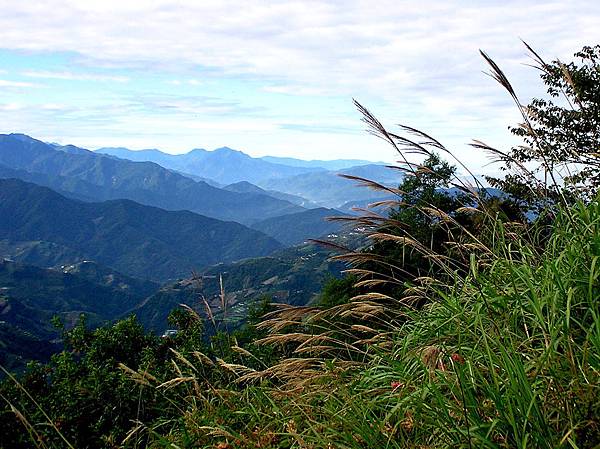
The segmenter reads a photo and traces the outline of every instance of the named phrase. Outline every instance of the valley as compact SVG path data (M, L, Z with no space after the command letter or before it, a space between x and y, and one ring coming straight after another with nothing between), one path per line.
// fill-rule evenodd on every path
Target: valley
M94 327L134 314L146 329L160 335L170 326L166 317L183 303L207 318L207 305L216 316L226 315L227 325L234 329L244 322L248 307L261 298L285 304L304 305L314 301L326 281L340 276L345 264L329 260L332 250L309 241L326 238L354 248L363 244L359 233L327 217L347 217L351 212L323 206L373 200L376 192L355 188L352 182L338 176L338 170L382 177L381 182L391 182L387 169L360 160L304 161L288 158L255 158L225 147L213 151L195 150L177 156L155 150L133 151L122 148L103 148L95 152L69 145L49 144L21 134L0 135L0 296L0 364L20 370L29 359L45 360L61 347L60 331L52 323L54 316L71 328L84 313L87 324ZM221 294L225 294L227 311L223 310Z

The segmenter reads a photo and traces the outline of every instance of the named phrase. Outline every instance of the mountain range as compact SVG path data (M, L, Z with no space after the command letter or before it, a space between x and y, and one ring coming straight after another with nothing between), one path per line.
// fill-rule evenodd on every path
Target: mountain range
M385 165L385 163L381 162L374 163L373 161L354 159L321 160L305 160L288 157L283 157L265 156L260 159L269 162L297 167L312 168L316 168L324 170L337 171L353 167L360 166L377 164L378 165Z
M339 177L341 173L367 178L387 185L398 186L402 177L398 171L388 169L384 165L362 160L339 160L327 161L321 160L305 161L293 158L283 158L267 156L260 158L254 158L242 152L225 147L211 151L196 149L184 154L173 155L155 149L134 151L126 148L100 148L95 152L133 161L148 161L157 163L185 174L211 180L221 185L226 184L225 189L242 193L250 193L263 194L309 208L319 207L338 208L350 201L358 202L376 200L382 194L366 189L355 189L355 182Z
M169 311L183 302L199 309L197 282L189 274L196 271L202 280L201 292L218 314L221 277L231 309L227 319L233 323L243 320L247 305L262 295L269 295L274 301L304 304L314 299L327 277L338 276L343 266L328 260L329 250L306 242L309 238L355 238L355 232L325 218L344 214L331 206L343 207L380 197L376 192L354 188L354 183L337 176L341 171L395 185L397 174L381 166L354 160L328 161L302 161L290 158L254 158L226 147L214 151L198 150L176 156L153 150L134 152L124 149L105 149L95 152L71 145L49 144L22 134L0 135L0 260L5 259L0 267L0 362L11 367L21 366L28 359L44 359L60 347L59 334L49 321L56 314L70 327L82 312L89 316L88 323L93 326L135 313L147 329L164 332Z
M187 210L218 219L246 223L280 215L302 211L301 207L284 200L257 193L240 193L217 188L201 181L197 181L150 162L134 162L107 156L76 147L69 147L66 151L27 136L11 134L0 136L0 165L7 169L27 172L30 180L62 192L68 192L80 200L82 196L97 201L113 199L128 199L144 204L171 210Z
M0 236L6 249L13 246L13 253L4 254L27 263L45 266L89 259L111 267L129 275L162 281L186 275L193 270L215 263L265 255L281 247L280 243L264 234L234 222L225 222L186 211L168 211L127 200L115 200L98 203L88 203L67 198L49 189L15 179L0 180ZM40 242L50 243L50 256L40 250ZM29 242L36 242L34 246L17 252ZM55 258L58 253L62 256L59 261Z
M397 187L403 177L396 171L380 165L371 164L369 165L352 167L337 171L319 171L282 179L271 179L259 182L258 185L267 191L274 190L303 197L317 204L322 207L339 208L350 201L360 202L365 201L374 201L382 196L381 192L365 188L356 188L356 182L339 176L343 174L360 177L376 181L382 184Z
M86 315L87 324L93 327L134 314L147 330L160 334L168 328L167 317L172 310L185 303L205 316L206 309L200 295L205 298L218 319L227 318L228 326L234 328L244 321L247 308L253 302L265 295L277 302L296 304L307 304L316 298L324 281L338 275L345 267L342 263L329 260L329 251L314 244L304 244L277 251L269 256L210 266L198 271L197 279L189 276L160 285L154 282L133 278L91 261L86 261L51 269L0 259L0 364L9 369L21 369L28 360L47 360L51 354L61 349L60 332L52 323L52 318L58 316L68 329L79 320L82 313ZM226 296L228 310L225 318L220 304L221 278Z
M324 169L320 167L300 167L275 163L257 158L253 158L240 151L225 147L210 151L199 149L195 149L185 154L172 155L155 149L135 151L124 148L100 148L95 152L133 161L148 161L157 163L164 167L201 177L210 179L222 184L229 184L244 181L255 183L265 179L282 178Z
M174 155L155 149L133 150L123 147L104 147L96 150L96 152L134 161L149 161L154 162L164 167L201 177L225 184L243 181L256 182L266 179L287 177L310 172L331 170L335 171L353 167L375 164L371 161L354 159L322 160L302 160L298 158L266 156L258 158L254 158L240 151L227 147L223 147L210 151L203 149L193 149L187 153ZM228 166L236 166L236 171L226 170Z

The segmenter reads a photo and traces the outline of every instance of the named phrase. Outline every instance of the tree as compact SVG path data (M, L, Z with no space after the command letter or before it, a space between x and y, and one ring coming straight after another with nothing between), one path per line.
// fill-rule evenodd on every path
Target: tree
M565 200L569 202L577 198L591 199L600 190L600 45L586 46L575 54L576 61L565 64L558 60L547 63L528 46L540 71L540 76L547 88L548 98L535 98L526 106L520 105L512 87L497 65L488 56L483 54L492 67L492 74L511 94L523 113L523 123L511 129L512 133L522 138L525 145L514 147L507 154L483 145L497 155L504 164L503 170L512 171L504 179L488 178L490 183L508 193L524 204L531 206L545 207L549 199L554 203Z
M415 277L430 275L436 269L430 258L416 247L410 249L404 244L400 244L388 235L408 238L422 248L427 249L430 253L447 254L451 250L445 245L449 240L449 233L458 231L457 227L442 219L442 215L452 216L456 221L461 219L458 209L470 201L459 191L451 189L456 173L456 167L444 160L436 153L432 153L413 172L409 172L397 189L402 197L399 205L391 210L377 232L385 238L376 243L370 251L385 258L384 263L393 278L408 281Z
M453 195L449 190L456 172L456 167L441 159L438 154L432 153L421 165L414 175L406 176L398 188L402 194L402 205L389 213L390 219L403 223L410 232L410 234L422 243L427 244L431 247L439 242L433 240L433 233L438 228L439 220L422 211L423 207L435 208L446 213L454 213L464 202L463 196L459 194Z
M51 447L64 447L59 431L77 448L96 447L117 447L132 426L132 417L151 420L161 412L166 404L158 405L160 398L153 389L142 388L118 367L121 363L134 370L150 368L155 370L165 364L167 352L159 338L146 333L134 316L111 325L92 330L87 329L83 320L74 328L64 332L63 336L67 350L53 356L47 365L31 364L20 380L23 390L9 379L0 384L0 395L16 407L37 430L40 437ZM21 423L10 409L0 410L0 434L2 438L0 445L7 447L31 447L31 442ZM29 399L34 397L40 408Z

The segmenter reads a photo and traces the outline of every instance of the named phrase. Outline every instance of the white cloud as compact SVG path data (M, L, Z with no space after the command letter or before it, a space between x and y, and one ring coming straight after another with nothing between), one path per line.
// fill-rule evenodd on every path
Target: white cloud
M73 109L69 106L64 104L56 103L44 103L40 105L39 104L39 108L46 111L67 111Z
M188 79L184 80L178 79L172 79L167 81L167 84L178 86L188 85L193 86L199 86L203 84L203 82L197 79Z
M41 3L0 1L4 13L0 18L0 45L5 48L35 51L76 52L86 64L115 68L142 67L148 70L209 70L209 76L244 76L266 80L264 91L304 96L333 95L364 98L366 102L385 101L391 109L411 105L412 114L426 113L450 120L447 110L431 110L427 104L461 102L465 99L453 96L457 83L469 89L467 95L477 99L496 98L501 94L480 71L486 69L476 49L485 48L502 66L507 66L517 85L521 79L530 80L532 76L521 65L527 58L518 38L523 37L550 58L557 56L566 59L583 44L600 40L600 29L597 25L600 4L583 0L564 2L555 0L486 2L442 1L423 3L390 0L336 2L332 1L240 2L157 1L146 2L51 0ZM28 71L29 76L66 79L85 79L125 81L124 77L66 72ZM195 85L195 81L177 78L172 83Z
M21 81L16 81L0 79L0 87L11 88L37 88L42 87L42 86L36 83L25 82Z
M302 96L316 96L327 95L328 91L324 88L304 86L294 85L270 85L262 88L264 92L276 93L289 95Z
M487 69L477 51L484 48L506 71L525 102L536 93L537 73L523 64L530 61L518 38L524 38L546 57L568 60L582 45L600 43L600 3L587 0L499 0L480 2L449 0L418 2L404 0L304 1L200 1L194 0L116 1L47 0L43 2L20 2L0 0L0 47L19 51L76 54L73 62L89 67L90 74L67 71L28 71L28 77L124 81L121 77L91 72L115 69L141 68L150 73L161 71L170 74L174 87L194 86L210 77L230 77L255 82L264 92L312 97L323 96L356 97L367 106L377 104L376 112L385 123L401 122L420 127L451 144L461 144L473 137L488 138L490 145L510 138L505 128L518 119L509 100L495 83L480 72ZM155 99L145 104L172 111L179 120L199 111L208 114L236 113L235 104L194 104L178 99ZM288 134L266 135L277 123L259 125L264 140L273 148L286 145L284 136L297 139L303 127L301 117L296 117L296 127L288 127ZM319 136L329 147L338 138L340 153L357 139L335 136L325 139L325 134L304 132L303 144L315 147ZM224 126L221 144L230 144L236 121ZM325 129L336 124L323 122L325 115L315 107L315 121ZM243 139L247 128L241 125L239 139ZM286 123L294 123L293 117L286 117ZM290 114L282 100L281 109ZM351 151L358 151L358 142Z
M464 71L473 71L476 78L482 65L476 51L479 46L501 59L514 58L524 61L524 53L517 39L522 36L546 54L566 57L584 43L597 40L600 35L596 25L600 7L594 1L488 2L477 5L458 1L429 2L425 5L408 1L294 2L233 2L161 1L149 3L116 1L86 2L51 0L41 3L4 1L0 1L3 12L0 22L0 40L2 47L15 49L76 52L87 58L123 66L139 64L157 65L163 68L198 65L215 68L228 74L272 77L285 80L290 84L347 95L369 91L383 96L416 85L434 87L433 80L474 79ZM39 74L49 77L80 79L81 75L65 72Z
M0 104L0 111L9 112L13 111L17 111L23 108L23 105L22 105L18 103L3 103L5 104Z
M102 82L107 81L123 83L128 82L130 78L123 76L118 76L88 73L75 73L67 71L58 72L48 71L24 71L21 76L34 78L68 80L83 81L100 81Z

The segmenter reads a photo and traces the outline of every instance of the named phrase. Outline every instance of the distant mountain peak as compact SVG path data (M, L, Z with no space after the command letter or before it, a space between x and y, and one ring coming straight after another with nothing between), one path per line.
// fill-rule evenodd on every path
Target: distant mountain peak
M204 154L208 152L208 150L201 148L197 148L190 150L187 154L187 155L191 155L193 154L195 155L200 154Z
M218 152L232 152L236 153L243 154L246 156L251 157L239 150L236 150L226 146L224 146L222 147L217 148L213 151Z
M240 182L233 183L225 187L250 187L255 189L258 190L264 191L264 189L258 188L260 187L254 185L247 181L238 181Z
M33 141L38 142L37 140L25 134L21 133L12 133L8 134L5 134L5 135L24 142L31 142Z

